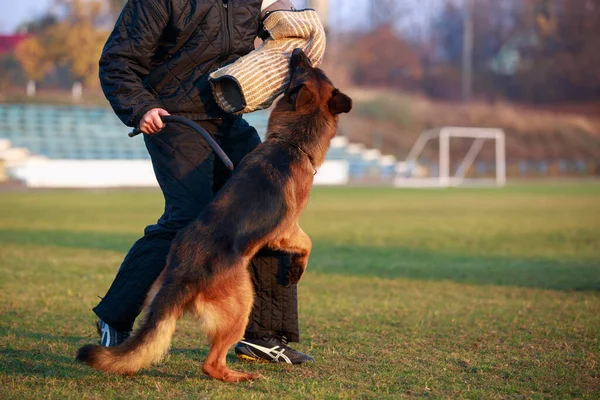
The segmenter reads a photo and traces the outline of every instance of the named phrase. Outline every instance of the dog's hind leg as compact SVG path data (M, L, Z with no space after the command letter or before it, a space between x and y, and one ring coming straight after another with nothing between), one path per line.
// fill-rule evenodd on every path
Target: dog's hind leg
M152 285L147 294L142 309L148 309L150 305L153 301L160 289L164 282L167 271L166 267L157 278Z
M261 374L232 371L226 364L226 356L229 349L237 342L242 339L253 303L253 289L249 273L245 265L237 267L225 274L197 299L196 308L201 314L208 336L212 343L207 359L203 365L203 372L210 377L227 382L238 382L262 378Z

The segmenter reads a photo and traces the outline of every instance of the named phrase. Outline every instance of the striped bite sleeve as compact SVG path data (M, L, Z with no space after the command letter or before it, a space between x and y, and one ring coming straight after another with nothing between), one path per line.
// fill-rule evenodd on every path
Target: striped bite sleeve
M324 29L318 16L314 10L307 9L299 11L276 11L268 14L263 23L264 29L270 34L259 47L247 55L240 58L235 62L214 72L210 76L214 98L222 109L233 114L241 114L267 108L271 105L276 98L284 92L290 78L289 63L292 52L296 48L301 48L316 68L322 61L326 44Z

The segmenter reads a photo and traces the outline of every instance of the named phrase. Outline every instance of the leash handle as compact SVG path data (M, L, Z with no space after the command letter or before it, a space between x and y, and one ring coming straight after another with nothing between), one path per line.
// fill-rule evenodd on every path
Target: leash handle
M131 139L132 138L142 133L141 129L139 128L135 128L135 129L128 133L128 135Z
M232 162L219 145L205 129L193 121L185 117L168 115L170 116L162 116L161 119L164 123L179 123L185 125L198 132L206 141L221 160L230 171L234 171L234 166ZM134 137L142 133L141 128L136 128L127 135L130 137Z

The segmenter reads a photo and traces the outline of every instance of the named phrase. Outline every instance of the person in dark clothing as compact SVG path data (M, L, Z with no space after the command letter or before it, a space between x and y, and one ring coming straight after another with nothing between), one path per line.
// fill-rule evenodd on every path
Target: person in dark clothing
M171 124L165 127L159 117L171 114L187 117L197 122L214 137L235 165L261 142L257 133L243 118L224 113L214 101L208 74L253 50L255 38L259 35L262 17L270 10L293 9L292 2L285 0L128 0L103 50L100 62L100 78L103 91L118 117L128 126L141 128L157 179L165 199L165 210L157 223L146 227L144 234L130 249L106 295L95 308L103 346L116 345L128 337L134 322L141 311L147 292L164 267L171 243L177 232L198 215L232 174L212 152L200 135L183 125ZM287 341L299 341L296 285L287 285L286 278L290 259L288 255L264 249L251 261L250 268L256 295L254 305L244 338L234 349L241 358L274 360L296 364L315 359L289 347Z

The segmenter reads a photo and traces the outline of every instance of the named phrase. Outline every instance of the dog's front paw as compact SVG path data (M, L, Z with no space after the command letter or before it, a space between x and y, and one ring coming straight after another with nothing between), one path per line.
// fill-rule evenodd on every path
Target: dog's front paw
M289 280L290 284L297 284L301 279L303 275L306 268L306 264L302 263L294 263L290 266L289 275Z

